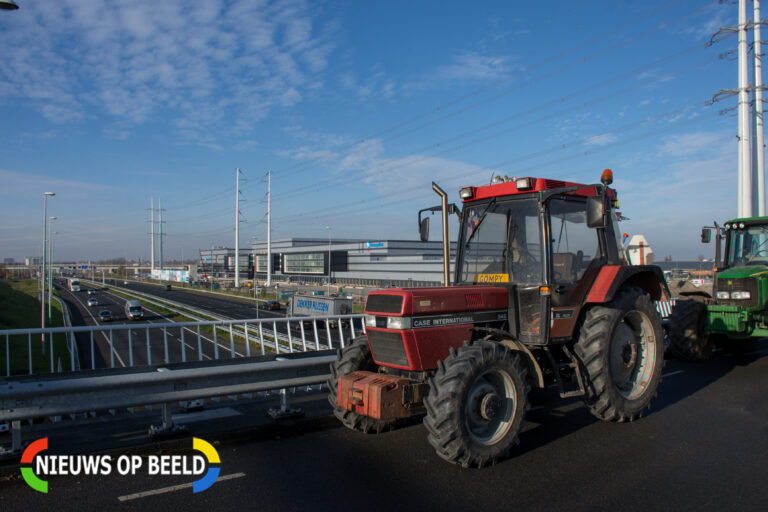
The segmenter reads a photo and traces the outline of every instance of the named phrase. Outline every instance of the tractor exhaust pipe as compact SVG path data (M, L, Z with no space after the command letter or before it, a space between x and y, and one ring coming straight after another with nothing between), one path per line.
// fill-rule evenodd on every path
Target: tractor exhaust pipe
M447 287L450 286L450 272L449 268L450 262L450 245L448 219L448 210L447 193L443 190L434 182L432 182L432 188L441 198L441 204L443 236L443 285Z

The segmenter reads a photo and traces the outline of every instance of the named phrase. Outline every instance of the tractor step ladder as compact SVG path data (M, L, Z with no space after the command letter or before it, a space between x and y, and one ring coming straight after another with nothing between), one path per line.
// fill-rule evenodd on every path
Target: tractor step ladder
M559 393L561 398L567 398L585 396L585 391L583 377L578 359L572 353L564 344L562 347L563 351L568 358L568 362L558 362L552 354L549 348L545 346L544 350L553 368L555 381L558 387ZM564 379L564 372L570 373L567 379ZM566 389L567 384L570 389Z

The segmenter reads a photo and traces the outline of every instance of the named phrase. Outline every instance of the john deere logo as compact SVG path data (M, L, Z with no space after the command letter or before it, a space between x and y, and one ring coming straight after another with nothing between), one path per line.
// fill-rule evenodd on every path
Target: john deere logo
M49 493L48 481L41 478L41 476L93 475L102 476L114 473L124 476L135 475L141 470L152 476L202 476L192 483L193 493L199 493L211 487L219 477L221 460L216 450L210 443L198 438L193 438L193 448L203 455L151 455L144 457L137 455L122 455L114 459L109 455L48 455L40 453L49 449L47 437L36 440L30 444L24 452L21 459L21 474L26 483L34 490L43 493Z

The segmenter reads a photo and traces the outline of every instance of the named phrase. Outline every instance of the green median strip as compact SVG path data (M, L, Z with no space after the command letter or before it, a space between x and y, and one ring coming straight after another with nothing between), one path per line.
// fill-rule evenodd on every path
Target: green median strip
M178 312L172 311L160 306L154 304L133 295L127 294L111 288L109 292L128 300L138 300L144 308L149 309L161 314L174 322L216 321L217 319L193 312L180 307L173 307L180 311L195 315L195 318L188 317ZM211 335L215 334L213 326L204 325L200 327L200 332ZM245 336L233 333L233 338L236 344L245 345ZM223 345L226 345L218 336L220 336L221 327L217 327L217 340ZM274 352L273 349L265 345L265 350L268 354ZM255 349L251 348L254 355L254 350L261 351L260 344L256 343ZM264 336L265 340L274 341L274 337ZM162 299L158 299L157 302L162 302ZM289 348L285 346L285 352ZM226 348L220 348L220 350L226 350Z

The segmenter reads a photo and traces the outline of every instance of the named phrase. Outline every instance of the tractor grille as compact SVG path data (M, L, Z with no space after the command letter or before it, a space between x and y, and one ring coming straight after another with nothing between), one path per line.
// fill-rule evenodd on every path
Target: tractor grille
M376 362L383 364L390 364L404 367L408 367L409 363L406 354L402 337L399 332L388 332L372 330L368 329L367 334L373 356Z
M371 313L400 313L402 308L403 296L399 295L387 295L369 294L367 300L365 310Z
M717 280L715 290L720 291L749 291L752 297L747 300L717 299L717 304L724 305L732 305L748 307L752 307L758 305L758 291L757 280L753 278L723 278Z

